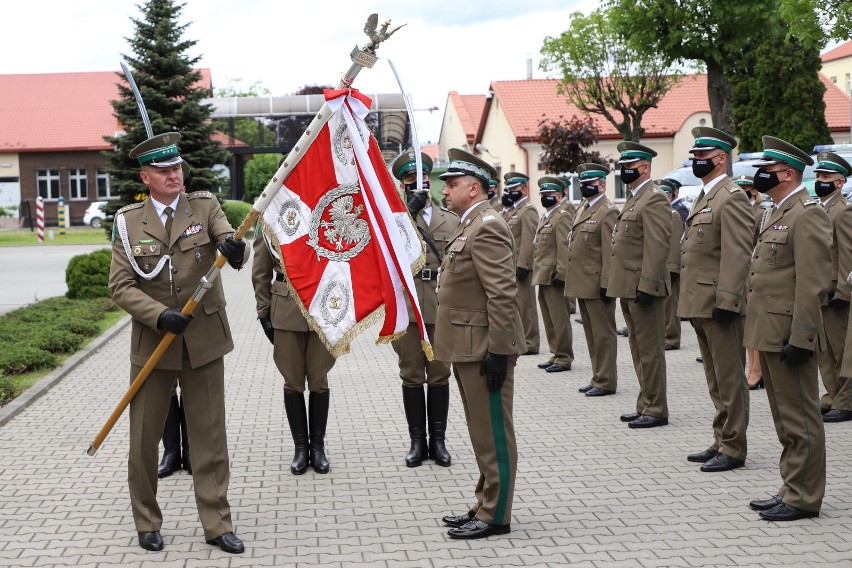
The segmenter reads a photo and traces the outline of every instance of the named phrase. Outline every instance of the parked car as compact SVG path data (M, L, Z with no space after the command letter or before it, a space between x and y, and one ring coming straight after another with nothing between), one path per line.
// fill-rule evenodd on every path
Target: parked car
M699 178L695 177L692 171L692 159L687 159L681 167L676 168L665 175L661 179L669 178L678 181L681 185L678 195L691 210L692 205L699 194L703 186L702 182Z
M83 222L84 224L96 229L101 227L102 221L106 219L107 216L103 209L107 202L108 201L93 201L84 213Z

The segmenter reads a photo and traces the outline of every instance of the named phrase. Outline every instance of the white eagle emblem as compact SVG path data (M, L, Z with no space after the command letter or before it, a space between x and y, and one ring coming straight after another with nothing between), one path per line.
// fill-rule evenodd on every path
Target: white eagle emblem
M311 214L309 237L307 244L315 250L318 258L323 257L333 261L349 261L365 249L371 238L368 222L360 217L364 212L364 204L354 205L354 198L360 191L358 184L342 184L324 194ZM319 232L323 228L324 243L320 243ZM323 220L323 214L328 209L328 220ZM328 249L326 243L334 247Z
M329 209L329 214L331 221L323 221L319 224L326 229L323 234L328 241L335 245L337 251L343 250L344 245L356 244L369 235L369 228L366 221L358 218L364 210L363 204L353 208L353 196L344 196L334 201Z

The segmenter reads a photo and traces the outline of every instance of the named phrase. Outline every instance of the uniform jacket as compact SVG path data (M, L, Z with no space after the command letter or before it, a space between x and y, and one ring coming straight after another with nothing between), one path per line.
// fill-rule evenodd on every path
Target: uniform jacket
M558 208L562 209L569 215L569 219L573 219L576 213L577 209L566 195L559 204Z
M840 213L846 209L848 204L839 192L838 194L830 199L827 206L824 207L831 223L832 240L831 243L831 252L832 266L831 273L832 285L829 292L836 292L839 282L845 282L848 271L841 278L839 270L838 231L848 234L852 233L852 229L848 225L850 217L845 215L844 226L840 226L838 222L841 217ZM847 238L845 244L847 248L852 242ZM845 250L845 258L850 254ZM849 299L848 296L844 299Z
M534 248L533 241L539 220L539 213L527 197L522 203L508 212L506 216L506 220L511 231L514 241L514 259L517 268L532 270L533 266L533 252Z
M437 310L437 277L441 262L424 238L425 250L425 263L422 271L414 274L414 282L424 324L434 324ZM428 227L424 221L422 211L417 214L415 222L430 238L441 255L458 225L459 220L457 215L447 210L433 206ZM406 298L410 323L416 323L412 308Z
M801 190L787 198L779 208L773 211L762 228L751 262L747 284L748 290L744 346L762 351L779 352L786 341L797 347L817 351L826 346L820 307L831 285L831 231L827 215L821 206L809 197L806 191Z
M670 248L667 260L667 267L670 273L680 273L680 263L681 249L680 244L684 229L684 225L679 211L672 209L672 227L670 241Z
M130 205L119 211L116 217L123 215L126 223L126 238L131 257L143 273L150 274L164 255L171 255L171 269L167 262L157 276L149 281L138 275L132 266L121 235L117 235L113 243L109 285L114 301L132 316L131 363L143 367L166 332L157 330L157 319L167 307L182 309L197 288L201 279L212 266L218 253L217 247L233 230L214 196L208 192L181 193L173 218L172 235L170 239L150 199L142 203ZM192 369L222 357L234 348L226 312L226 302L220 278L216 278L194 311L193 320L182 335L177 335L157 365L157 369L178 370L182 368L182 353L185 346ZM249 254L247 246L244 261Z
M670 276L666 264L670 248L671 220L671 206L663 191L651 182L647 182L636 195L630 194L617 218L612 238L611 264L609 270L608 297L635 298L637 289L653 296L664 297L670 293Z
M587 203L579 208L572 221L572 228L568 236L568 245L565 256L560 255L559 261L566 265L566 296L582 299L600 299L600 288L606 289L609 285L609 270L611 262L612 233L619 212L604 195L590 208Z
M850 301L850 293L852 293L852 285L849 281L849 277L852 272L852 203L847 203L842 207L838 208L833 224L835 245L838 251L838 267L836 277L836 284L835 297L843 300Z
M749 262L753 250L754 220L754 211L744 191L726 176L717 183L708 193L700 195L688 217L682 241L681 268L681 288L677 315L684 318L710 318L714 307L745 314L745 286Z
M434 349L435 359L451 362L467 362L480 361L488 351L497 354L518 355L527 350L518 306L512 237L506 224L487 202L482 202L473 209L453 234L444 252L438 290L438 305Z
M548 216L542 216L535 234L534 243L534 265L531 285L552 285L554 279L565 281L564 265L559 265L557 261L559 252L563 247L567 247L567 239L571 224L571 215L557 204Z
M273 257L266 240L261 234L257 234L253 244L254 254L252 269L252 279L256 300L258 317L265 316L270 318L273 328L282 330L298 332L306 332L310 331L308 324L289 288L289 284L283 276L284 280L278 280L279 276L282 272L276 257Z

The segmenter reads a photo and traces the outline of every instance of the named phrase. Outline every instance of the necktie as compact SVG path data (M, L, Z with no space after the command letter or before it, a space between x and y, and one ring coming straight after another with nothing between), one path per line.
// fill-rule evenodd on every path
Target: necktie
M173 223L173 219L172 215L174 211L171 207L168 206L163 210L166 215L165 228L168 235L171 240L171 232Z

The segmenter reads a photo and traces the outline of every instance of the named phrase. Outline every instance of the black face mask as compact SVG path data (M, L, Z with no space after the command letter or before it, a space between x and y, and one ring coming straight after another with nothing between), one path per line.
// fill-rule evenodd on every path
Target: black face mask
M507 207L511 207L514 203L510 194L510 193L507 192L502 195L501 202L503 206Z
M627 184L631 184L637 180L641 177L638 168L629 169L622 166L620 169L620 176L622 181Z
M491 189L487 190L487 196L489 200L493 198L495 195L495 191Z
M557 197L552 195L541 195L541 205L547 209L557 204Z
M754 186L757 191L761 193L766 193L781 183L778 177L778 172L768 172L762 169L759 169L754 177Z
M713 161L717 156L705 159L693 159L692 168L693 173L697 178L702 179L711 173L716 167Z
M417 182L412 182L414 183L409 183L404 185L404 189L408 192L417 190ZM430 189L430 181L422 181L422 189L426 190Z
M513 203L516 202L520 201L523 197L523 193L520 191L511 190L513 191L509 191L509 193L512 199Z
M836 189L834 182L826 182L816 181L814 185L815 192L818 197L825 197L833 193Z
M580 184L580 188L581 194L584 198L590 198L598 194L599 190L598 186L590 184Z

